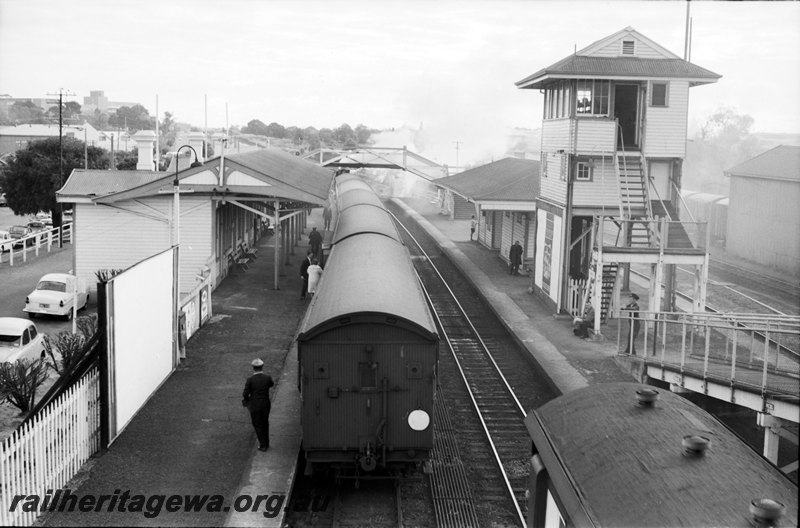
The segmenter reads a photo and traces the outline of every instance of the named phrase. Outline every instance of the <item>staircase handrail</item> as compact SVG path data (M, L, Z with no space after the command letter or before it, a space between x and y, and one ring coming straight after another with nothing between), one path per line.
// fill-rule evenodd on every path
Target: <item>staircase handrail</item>
M689 215L691 222L698 223L684 199L682 195L681 190L674 181L672 184L676 191L676 193L680 201L683 206L684 210L686 210Z
M642 169L642 177L645 181L642 182L643 198L645 210L645 220L644 224L649 238L650 247L657 247L660 240L657 227L653 221L652 207L650 203L647 180L649 180L643 158L640 164ZM624 134L618 119L615 119L616 129L619 141L617 142L618 148L617 150L622 152L622 157L623 169L627 174L626 153L624 143ZM631 229L633 223L629 200L630 192L626 178L626 195L625 199L628 209L626 217L623 210L623 216L629 220L629 224L628 229ZM617 168L617 177L619 183L619 172ZM620 195L620 201L622 202L622 195Z
M620 157L618 153L620 149L622 152L622 160L623 170L627 171L624 144L624 136L620 125L618 119L615 119L615 147L619 146L614 150L615 154L615 169L620 199L620 217L631 219L631 210L627 198L631 194L626 181L625 190L624 198L622 192L622 186L619 168L620 164L619 161ZM623 202L627 204L627 216L625 213Z

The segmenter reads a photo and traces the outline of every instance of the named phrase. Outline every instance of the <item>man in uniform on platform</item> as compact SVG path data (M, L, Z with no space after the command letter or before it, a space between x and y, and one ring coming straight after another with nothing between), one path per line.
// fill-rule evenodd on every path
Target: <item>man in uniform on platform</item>
M254 372L247 380L244 387L242 405L247 407L251 417L252 424L256 433L259 445L258 451L266 451L269 447L269 417L271 406L269 395L269 389L275 385L271 376L263 372L264 362L258 358L252 361L251 364Z

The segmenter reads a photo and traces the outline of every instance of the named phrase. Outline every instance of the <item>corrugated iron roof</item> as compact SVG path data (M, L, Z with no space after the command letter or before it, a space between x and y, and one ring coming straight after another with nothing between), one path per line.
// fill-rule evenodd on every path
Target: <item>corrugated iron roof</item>
M691 79L699 83L707 83L714 82L722 76L706 69L681 59L653 59L633 57L595 57L576 55L571 55L515 83L519 88L540 88L547 81L560 78L591 77L619 77L666 78Z
M527 160L516 158L506 158L490 163L450 176L435 180L435 184L451 190L470 199L477 200L491 200L506 201L510 200L529 201L534 201L539 193L539 162L534 160Z
M800 181L800 146L792 146L780 145L725 171L727 176L742 176L796 181Z
M156 180L165 177L168 173L164 172L127 170L119 171L74 169L64 186L56 193L62 196L103 196L127 190Z
M287 185L304 191L322 199L327 199L328 194L333 177L333 171L278 149L269 148L250 152L226 156L227 159L277 180Z

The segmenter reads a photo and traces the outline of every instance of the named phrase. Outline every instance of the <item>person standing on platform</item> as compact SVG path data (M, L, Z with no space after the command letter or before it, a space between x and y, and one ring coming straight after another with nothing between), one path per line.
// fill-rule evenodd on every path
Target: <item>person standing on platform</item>
M510 263L510 267L509 274L514 275L519 275L519 268L522 262L522 255L523 249L519 241L515 241L515 243L511 246L509 254Z
M301 292L300 298L305 300L308 287L308 280L309 278L308 269L311 264L313 257L312 251L311 253L310 249L301 264L300 273L300 277L302 281Z
M321 251L323 238L320 232L314 226L309 235L309 241L310 249L316 259L322 259Z
M474 215L473 214L471 218L470 231L470 241L472 241L477 227L477 223L476 219Z
M309 296L313 299L319 280L321 277L323 270L319 265L318 261L315 257L311 262L311 263L307 270L308 278L308 292Z
M332 217L332 212L330 206L326 205L323 210L324 230L326 231L330 230L331 221Z
M635 345L635 341L640 330L639 310L640 308L638 304L639 296L634 293L630 293L630 302L622 309L630 312L629 317L629 329L628 338L626 344L625 354L629 354L636 355Z
M244 387L242 405L248 408L259 445L258 451L266 451L269 447L269 417L271 406L269 395L269 389L275 385L271 376L263 372L264 361L258 358L251 362L254 373L247 380Z

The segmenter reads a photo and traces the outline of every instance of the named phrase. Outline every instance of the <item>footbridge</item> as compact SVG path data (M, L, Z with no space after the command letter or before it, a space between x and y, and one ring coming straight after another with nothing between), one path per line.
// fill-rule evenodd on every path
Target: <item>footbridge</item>
M303 158L326 167L343 168L341 169L360 168L400 169L416 175L426 180L431 181L448 175L448 168L411 151L404 147L359 147L351 150L337 149L318 149L305 154Z
M777 465L779 441L783 438L797 445L800 414L800 318L795 316L766 316L762 314L696 314L680 312L640 312L643 347L637 349L637 356L623 356L639 374L669 383L674 392L692 391L757 411L757 424L764 429L764 456ZM630 321L621 320L618 333L619 350L624 350L629 334ZM799 470L797 457L781 468L786 474Z

